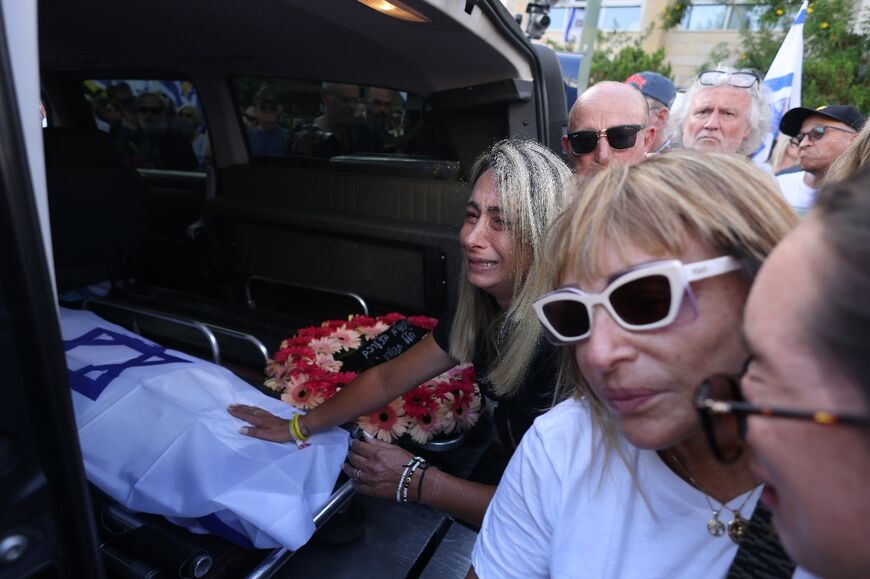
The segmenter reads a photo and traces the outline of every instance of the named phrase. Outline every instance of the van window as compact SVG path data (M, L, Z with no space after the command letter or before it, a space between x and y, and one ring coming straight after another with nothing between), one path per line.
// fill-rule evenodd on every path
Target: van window
M444 118L434 113L425 98L402 91L386 88L334 82L240 77L233 80L233 88L239 111L239 117L251 157L287 157L327 159L347 155L414 157L432 159L455 160L457 156L448 136Z
M190 171L198 171L212 164L207 124L196 90L190 81L172 80L93 79L83 81L84 96L90 104L96 127L114 136L126 163L139 168Z

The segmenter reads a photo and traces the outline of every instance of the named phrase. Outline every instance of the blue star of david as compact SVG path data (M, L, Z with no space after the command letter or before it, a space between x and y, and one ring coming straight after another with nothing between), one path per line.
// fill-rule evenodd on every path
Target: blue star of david
M75 339L63 342L65 351L69 351L80 346L122 346L140 353L140 355L118 364L88 365L78 369L69 371L69 376L71 388L92 400L96 400L110 383L126 369L138 367L161 365L178 362L189 363L191 362L168 354L165 348L150 344L140 339L101 328L96 328ZM94 377L88 376L93 373Z

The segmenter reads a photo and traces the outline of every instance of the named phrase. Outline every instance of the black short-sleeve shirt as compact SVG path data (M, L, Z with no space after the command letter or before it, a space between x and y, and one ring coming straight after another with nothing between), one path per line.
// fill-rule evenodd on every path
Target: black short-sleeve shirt
M481 393L490 400L488 406L495 406L493 421L502 443L515 449L523 435L531 426L535 418L549 409L553 402L557 369L557 354L555 348L543 339L539 341L535 355L518 392L510 397L498 397L493 391L491 384L487 378L492 362L489 358L484 340L479 338L473 361ZM449 338L455 314L455 308L450 308L442 317L432 333L436 342L444 351L449 353Z

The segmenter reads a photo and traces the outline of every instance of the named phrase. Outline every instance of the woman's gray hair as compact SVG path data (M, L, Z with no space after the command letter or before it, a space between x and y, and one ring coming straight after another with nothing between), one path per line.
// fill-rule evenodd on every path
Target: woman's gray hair
M770 131L771 117L771 112L769 104L770 89L760 80L747 89L750 97L750 109L748 117L751 130L750 134L742 142L736 153L746 155L750 155L758 149L764 137ZM727 77L720 79L719 85L700 85L700 74L686 93L682 106L673 115L671 140L674 148L682 148L683 126L685 121L689 114L695 95L702 91L716 88L720 86L730 86L727 82ZM732 73L740 72L758 74L754 69L738 69L726 66L716 66L717 71Z

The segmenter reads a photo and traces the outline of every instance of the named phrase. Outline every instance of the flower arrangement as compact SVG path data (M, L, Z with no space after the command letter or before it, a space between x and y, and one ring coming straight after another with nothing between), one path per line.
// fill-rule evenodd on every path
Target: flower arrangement
M389 348L388 331L402 323L425 332L431 331L437 323L435 319L422 316L405 316L394 313L378 317L353 316L346 320L332 320L324 322L319 326L302 328L294 336L283 341L267 365L265 386L281 394L282 401L299 409L309 410L325 402L356 377L359 369L345 367L359 361L359 352L382 351L398 355L398 347ZM419 444L425 444L437 436L466 431L478 421L481 403L474 368L470 363L455 367L427 382L418 386L381 408L358 418L357 423L367 434L389 443L406 435ZM405 347L417 339L414 330L400 334Z

